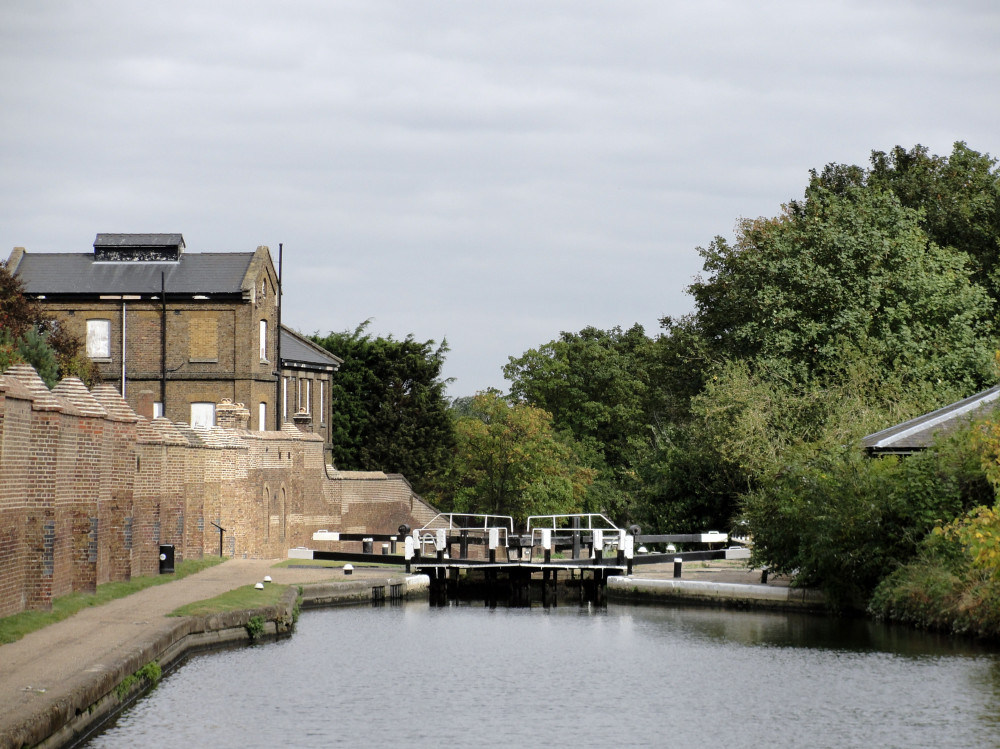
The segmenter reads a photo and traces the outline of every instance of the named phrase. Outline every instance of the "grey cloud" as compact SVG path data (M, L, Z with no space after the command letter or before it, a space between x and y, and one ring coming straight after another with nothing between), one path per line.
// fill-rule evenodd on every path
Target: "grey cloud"
M871 150L921 143L942 154L959 138L980 150L996 152L998 11L988 2L743 2L575 1L449 2L291 0L287 3L184 0L161 6L113 0L70 5L45 1L0 6L0 219L7 245L39 250L85 250L97 231L183 231L191 250L237 250L286 243L286 320L307 332L347 329L372 316L374 332L450 340L449 370L455 395L502 383L500 368L507 358L574 328L641 322L653 333L658 317L691 309L683 290L701 266L695 248L731 231L741 216L775 215L782 203L801 194L809 169L834 161L865 163Z

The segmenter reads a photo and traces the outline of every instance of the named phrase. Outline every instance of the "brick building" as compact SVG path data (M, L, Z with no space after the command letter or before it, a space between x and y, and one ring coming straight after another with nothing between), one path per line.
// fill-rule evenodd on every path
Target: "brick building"
M293 421L302 429L304 423L310 425L309 430L323 437L324 442L329 450L331 439L329 425L331 380L342 361L308 339L285 326L280 327L281 390L280 399L282 422ZM309 419L302 419L302 413Z
M202 426L215 425L215 405L224 400L247 405L253 430L278 430L301 409L311 417L303 420L327 442L330 379L341 360L280 325L280 284L267 246L253 252L187 253L182 234L112 234L98 234L91 253L30 253L16 247L8 260L8 270L22 281L26 294L37 298L51 315L86 342L88 355L98 363L104 383L113 383L131 408L144 415L148 402L153 406L149 417L164 416L174 422Z

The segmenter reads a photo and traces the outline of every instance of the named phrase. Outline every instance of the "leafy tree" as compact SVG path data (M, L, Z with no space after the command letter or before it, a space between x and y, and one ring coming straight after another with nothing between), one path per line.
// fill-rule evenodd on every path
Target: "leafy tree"
M652 382L657 365L656 342L648 337L641 325L636 324L627 330L616 327L605 331L590 326L577 333L562 332L559 338L510 359L504 369L505 376L512 382L511 393L514 398L551 413L555 429L569 432L597 476L588 493L588 506L605 512L621 523L631 520L639 490L639 469L648 459L657 428L666 409L663 391Z
M330 423L335 462L341 469L378 470L404 474L419 493L433 491L435 476L447 468L454 442L454 433L444 392L447 382L440 377L447 348L446 341L435 347L435 341L418 342L410 334L404 340L370 336L364 332L371 321L365 321L354 330L313 337L314 341L344 360L332 384Z
M920 223L932 241L939 245L956 249L967 254L972 260L972 277L975 282L988 289L995 301L1000 301L1000 174L996 159L968 148L964 142L956 142L949 157L931 155L925 147L918 145L909 150L897 146L889 152L873 152L868 184L891 190L905 206L920 211Z
M31 364L50 388L55 386L59 379L71 375L79 377L89 386L101 381L96 364L82 354L82 342L53 320L48 319L39 301L24 296L22 282L10 273L5 263L0 263L0 372L17 361Z
M477 394L468 406L467 414L458 418L455 426L457 437L456 457L453 468L453 508L460 512L511 515L519 525L530 515L571 513L581 509L588 488L595 478L595 471L580 464L572 445L557 435L548 412L521 402L511 402L496 390Z
M45 325L46 319L42 308L38 301L25 296L22 282L10 273L5 262L0 262L0 331L4 332L10 339L15 341L19 339L30 330Z
M511 395L549 412L558 426L570 430L577 440L592 443L604 456L609 464L617 466L627 464L634 451L649 440L649 421L651 400L649 368L652 357L652 344L641 325L636 324L625 332L616 327L606 331L589 326L578 333L563 332L558 339L526 352L517 358L510 357L503 374L512 383Z
M719 237L703 253L705 273L688 288L696 302L696 313L679 319L664 318L654 379L667 394L668 428L659 430L654 458L643 466L643 514L647 522L677 525L708 519L720 526L739 513L743 496L779 498L768 490L784 476L823 453L826 445L850 444L859 436L968 394L992 381L989 363L995 339L993 303L984 285L992 251L998 246L994 207L997 184L995 162L958 144L950 160L928 156L923 148L873 156L873 170L834 164L812 175L803 198L788 205L778 217L742 221L732 244ZM756 513L757 523L776 516Z
M57 362L56 353L47 341L47 335L32 328L27 330L18 342L17 351L23 361L30 363L48 387L53 388L59 381L59 367Z
M703 253L708 277L697 280L690 288L697 306L697 325L705 341L722 357L744 359L780 359L792 367L791 376L801 382L823 375L837 364L837 354L847 341L878 361L886 375L900 373L910 382L937 381L962 385L971 391L983 385L989 372L992 304L984 289L970 280L969 255L931 242L919 223L920 215L884 190L852 184L849 178L832 190L830 169L823 177L814 174L803 201L791 203L780 217L742 222L734 245L719 237Z
M753 563L766 564L776 571L794 573L799 584L821 587L834 603L845 608L864 608L880 579L917 556L923 538L936 526L982 503L992 492L979 463L979 456L966 431L943 440L935 448L903 460L896 458L868 459L855 442L845 445L829 444L800 456L787 456L786 469L745 496L744 509L754 537Z
M739 495L748 488L748 477L735 462L729 459L700 431L695 421L670 426L662 431L654 452L638 471L640 480L635 518L643 528L673 533L695 533L709 530L728 531L733 528Z

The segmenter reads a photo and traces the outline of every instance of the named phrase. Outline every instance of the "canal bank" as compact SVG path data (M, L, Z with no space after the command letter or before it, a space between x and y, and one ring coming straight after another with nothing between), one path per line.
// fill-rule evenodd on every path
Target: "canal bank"
M607 580L607 597L609 601L643 603L678 603L791 611L822 611L826 609L826 599L820 591L771 585L699 580L636 578L612 576Z
M5 705L0 718L0 749L34 746L63 747L103 722L145 689L157 669L169 670L193 652L249 641L249 626L252 617L261 617L264 636L279 636L290 631L299 586L304 608L426 595L428 580L422 576L409 576L382 568L356 568L350 578L340 569L274 567L274 560L231 560L196 574L82 612L0 648L0 704ZM181 606L263 580L266 574L277 584L293 585L278 606L206 616L177 618L166 616ZM736 563L696 563L685 565L683 579L729 593L735 606L750 586L788 591L787 581L772 578L767 586L759 586L761 575ZM648 567L627 580L639 586L663 582L673 570Z
M382 595L389 601L393 590L405 598L426 594L426 580L385 569L358 567L350 578L338 569L286 569L273 567L275 560L231 560L191 576L77 613L72 617L0 647L0 749L67 746L114 714L148 686L150 679L180 663L193 652L249 641L251 618L263 625L254 636L275 637L291 631L299 585L302 589L302 606L362 603ZM215 597L230 590L262 581L268 575L274 583L292 585L279 605L206 616L171 617L167 614L186 604Z

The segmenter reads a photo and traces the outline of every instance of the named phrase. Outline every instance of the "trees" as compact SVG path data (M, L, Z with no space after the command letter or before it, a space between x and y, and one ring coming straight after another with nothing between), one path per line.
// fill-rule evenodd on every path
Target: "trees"
M720 237L702 251L708 276L697 280L689 289L695 300L697 327L715 354L728 359L779 359L794 367L790 375L803 382L835 370L845 342L878 361L887 376L903 378L909 382L940 381L974 389L983 385L989 372L992 302L984 288L972 281L969 255L934 243L920 225L920 215L881 187L859 184L851 171L835 180L836 169L828 168L822 176L814 173L802 201L790 203L780 217L742 222L733 246Z
M314 341L344 360L332 384L330 423L335 462L340 468L359 470L381 470L405 475L417 491L423 493L433 488L434 476L447 467L455 439L444 393L447 382L440 377L447 348L446 341L435 347L435 341L418 342L410 334L404 340L371 336L365 333L369 320L353 330L312 337Z
M656 361L655 341L646 336L643 326L636 324L626 330L616 327L608 330L586 327L578 333L563 332L557 339L525 352L519 357L510 357L503 374L512 382L511 397L551 413L554 428L567 431L588 455L588 464L598 472L589 494L600 509L625 524L631 519L638 487L638 468L646 461L663 408L663 392L651 381Z
M692 317L668 322L674 358L683 354L677 341L691 342L689 359L700 371L685 381L701 387L689 400L682 426L684 451L663 462L661 485L701 486L696 507L725 506L725 497L751 526L755 562L797 574L800 583L822 586L841 606L862 606L881 577L916 554L920 539L935 525L964 510L983 492L982 470L968 461L968 450L940 446L931 454L899 463L864 459L857 441L862 435L979 390L996 377L989 361L996 344L994 267L1000 240L995 161L957 144L950 160L928 155L922 147L873 155L873 169L834 164L812 175L802 200L790 202L778 217L743 221L732 244L719 237L703 251L705 274L689 287L697 306Z
M835 604L848 608L862 608L881 579L916 556L922 539L938 525L991 498L991 488L981 468L978 454L965 431L946 437L931 450L902 460L894 457L870 460L853 444L841 445L828 443L797 455L785 455L785 470L762 483L744 497L744 511L754 535L753 563L769 566L776 571L794 573L799 583L823 588Z
M877 151L872 154L872 168L867 178L869 184L889 190L906 206L919 211L921 225L935 244L960 250L971 257L972 280L988 290L995 301L1000 301L1000 176L996 159L972 150L963 142L956 142L949 157L931 155L925 147L918 145L909 150L897 146L888 153Z
M636 324L624 332L619 326L606 331L589 326L577 333L562 332L559 338L524 353L518 358L510 357L504 368L504 376L511 381L511 395L549 412L558 427L570 430L578 441L592 443L612 466L625 465L638 445L647 442L651 400L649 373L652 343L641 325Z
M747 498L756 498L754 522L774 523L787 496L769 490L836 446L851 445L862 435L969 394L993 381L991 358L997 336L991 275L1000 243L996 162L957 144L950 159L931 156L922 147L873 155L873 169L833 164L812 175L801 199L788 204L777 217L741 221L732 242L719 237L703 250L704 272L689 288L696 305L695 313L679 319L664 318L652 380L663 391L667 428L658 430L654 453L642 469L642 520L649 525L678 527L707 520L721 524L746 509Z
M543 410L522 402L511 402L496 390L479 394L463 406L464 415L458 417L455 424L457 443L453 468L453 509L459 512L511 515L518 524L534 514L560 514L578 511L582 507L587 488L593 482L596 472L582 465L571 444L557 435L550 415Z
M95 364L82 353L83 344L79 339L69 333L55 321L48 319L39 303L25 296L20 280L11 274L4 263L0 263L0 372L16 361L30 363L50 388L55 386L59 379L68 376L78 376L89 386L101 381Z

